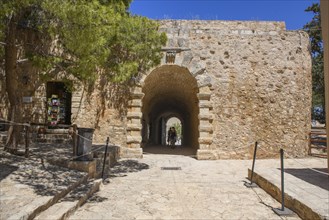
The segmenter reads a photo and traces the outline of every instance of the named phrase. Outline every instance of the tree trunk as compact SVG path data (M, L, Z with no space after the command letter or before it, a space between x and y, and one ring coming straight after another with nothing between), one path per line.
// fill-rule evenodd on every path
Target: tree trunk
M9 111L8 117L10 121L17 123L22 123L22 116L21 112L22 104L22 98L20 94L21 88L19 81L19 76L17 67L18 51L16 44L17 30L17 16L13 16L10 21L6 34L5 57L5 69L6 85L6 89L8 96L10 106ZM20 133L23 127L16 124L11 124L9 128L8 133L5 149L11 152L15 153L20 139Z

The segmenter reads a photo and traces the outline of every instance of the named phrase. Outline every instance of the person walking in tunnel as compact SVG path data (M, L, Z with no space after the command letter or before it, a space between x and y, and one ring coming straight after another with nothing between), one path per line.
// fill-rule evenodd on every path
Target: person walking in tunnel
M175 143L177 138L177 134L175 129L174 127L170 127L170 129L168 131L168 136L167 141L169 146L170 144L171 148L175 148Z

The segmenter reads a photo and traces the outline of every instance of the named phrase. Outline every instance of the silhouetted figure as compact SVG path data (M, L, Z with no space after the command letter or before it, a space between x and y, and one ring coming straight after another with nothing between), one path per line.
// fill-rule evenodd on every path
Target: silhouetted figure
M168 131L168 136L167 141L169 146L170 144L171 148L175 148L175 143L177 139L177 135L176 131L174 127L170 127L170 129Z

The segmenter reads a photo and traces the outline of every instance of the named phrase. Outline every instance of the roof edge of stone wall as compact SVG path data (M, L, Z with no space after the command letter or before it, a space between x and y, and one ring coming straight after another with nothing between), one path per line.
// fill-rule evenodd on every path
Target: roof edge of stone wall
M174 20L168 20L162 19L164 20L157 20L160 24L162 28L167 26L171 28L178 28L201 29L229 29L227 30L233 29L237 30L250 29L268 31L286 31L286 26L284 21L256 21L222 20L178 20L180 19Z

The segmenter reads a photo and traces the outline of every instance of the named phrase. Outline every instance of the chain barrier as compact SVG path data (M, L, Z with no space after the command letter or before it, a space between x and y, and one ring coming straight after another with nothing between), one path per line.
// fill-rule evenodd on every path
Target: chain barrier
M6 122L1 122L0 124L16 125L26 126L30 127L31 125L28 123L19 123L12 121L7 120L2 118L0 118L1 121L5 121Z
M73 159L75 159L89 155L92 153L97 151L105 147L105 145L103 145L99 147L90 151L90 152L77 156L73 156Z
M92 141L92 139L89 139L85 137L80 135L75 131L72 132L74 133L81 138L87 141L93 142Z
M285 150L287 149L282 148L285 152L286 157L287 157L292 160L306 168L318 173L329 176L329 174L325 172L320 171L312 168L307 167L307 165L297 160L291 155ZM264 152L264 153L268 153L269 152L265 150L265 148L264 150L262 146L258 145L258 149ZM261 142L265 142L266 144L266 141L258 141L258 143Z
M18 123L13 121L7 120L3 118L0 118L1 121L5 121L4 122L0 122L0 124L10 125L25 126L30 127L32 126L28 123ZM105 145L103 145L99 147L91 150L90 152L77 156L73 156L73 158L74 160L91 154L92 153L97 151L105 147ZM78 137L84 139L84 140L92 142L92 139L87 138L77 133L79 132L76 131L71 132L74 133Z

